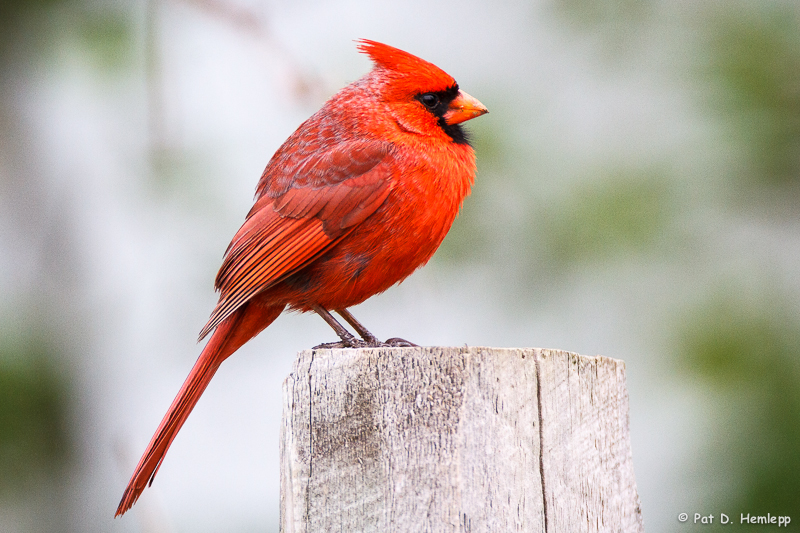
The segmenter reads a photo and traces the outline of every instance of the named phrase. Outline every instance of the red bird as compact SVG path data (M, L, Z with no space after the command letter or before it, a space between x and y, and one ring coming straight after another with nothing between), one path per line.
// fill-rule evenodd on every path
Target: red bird
M400 282L429 260L447 233L473 183L476 169L474 152L460 123L488 112L479 101L460 90L455 80L436 66L399 49L369 40L360 40L357 48L371 57L375 67L367 75L338 92L292 134L270 160L257 185L255 203L227 249L214 285L221 295L199 339L214 331L145 451L123 495L115 516L126 513L153 479L169 447L221 363L246 342L272 323L286 309L319 314L337 333L344 347L412 345L398 338L381 343L346 310ZM335 320L329 310L341 315L362 338L357 339Z

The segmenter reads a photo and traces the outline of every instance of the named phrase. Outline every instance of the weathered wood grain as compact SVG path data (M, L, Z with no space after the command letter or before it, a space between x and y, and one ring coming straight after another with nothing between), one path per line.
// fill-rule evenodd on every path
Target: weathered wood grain
M284 411L281 438L281 530L285 533L328 532L558 532L643 531L631 459L624 363L611 359L541 349L449 348L436 347L306 351L299 354L293 373L284 381Z

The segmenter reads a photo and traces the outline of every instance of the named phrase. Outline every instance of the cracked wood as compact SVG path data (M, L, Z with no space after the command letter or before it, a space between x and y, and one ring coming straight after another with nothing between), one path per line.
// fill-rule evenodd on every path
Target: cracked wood
M555 532L644 531L631 460L624 362L604 357L587 357L555 350L421 347L301 351L292 373L284 383L284 411L281 438L281 532L290 533L325 531L426 532L493 532L540 531Z

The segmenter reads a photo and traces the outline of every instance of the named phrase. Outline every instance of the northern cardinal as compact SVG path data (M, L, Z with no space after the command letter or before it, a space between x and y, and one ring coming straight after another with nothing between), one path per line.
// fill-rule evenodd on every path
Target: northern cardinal
M370 40L360 40L357 47L371 58L375 67L365 76L339 91L285 141L273 156L258 182L254 205L228 247L214 285L221 296L199 338L213 333L146 449L124 493L115 515L126 513L155 476L167 450L223 360L274 321L286 309L318 313L336 332L344 347L412 345L396 338L382 344L346 310L399 282L428 261L443 240L472 185L476 169L474 152L460 123L488 112L480 102L462 91L452 77L434 65L402 50ZM362 336L359 340L336 321L329 310L341 315Z

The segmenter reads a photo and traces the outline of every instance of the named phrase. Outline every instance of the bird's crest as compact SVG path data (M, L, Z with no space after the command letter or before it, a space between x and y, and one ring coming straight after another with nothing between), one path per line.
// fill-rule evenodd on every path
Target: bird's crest
M378 42L366 39L359 39L357 47L361 52L367 54L378 68L384 69L402 77L412 77L416 79L418 84L428 91L440 91L456 86L456 81L448 74L435 65L400 49Z

